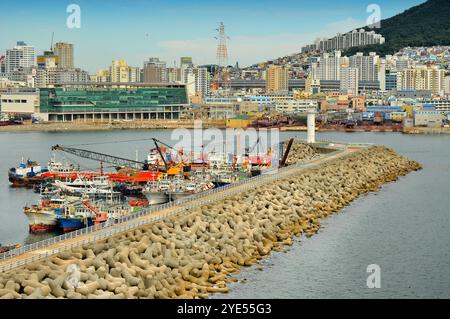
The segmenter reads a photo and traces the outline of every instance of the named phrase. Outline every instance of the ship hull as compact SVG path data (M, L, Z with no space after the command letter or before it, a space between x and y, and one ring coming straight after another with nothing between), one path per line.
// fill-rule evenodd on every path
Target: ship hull
M169 197L167 194L159 192L144 192L144 194L147 198L148 199L149 205L155 205L164 204L168 202L169 202Z
M55 213L49 212L26 211L24 212L27 217L29 222L29 228L30 232L35 233L50 231L55 230L58 228L57 218Z
M24 187L31 188L35 186L39 185L44 181L44 177L37 176L29 178L23 177L18 177L11 174L9 174L9 181L12 185L12 187Z
M180 200L189 196L193 195L193 193L169 193L168 196L171 201L175 201Z
M85 219L78 218L62 217L64 218L59 218L58 221L59 228L63 230L63 232L69 232L84 228L89 226L93 224L92 222L88 221L88 225L86 225Z

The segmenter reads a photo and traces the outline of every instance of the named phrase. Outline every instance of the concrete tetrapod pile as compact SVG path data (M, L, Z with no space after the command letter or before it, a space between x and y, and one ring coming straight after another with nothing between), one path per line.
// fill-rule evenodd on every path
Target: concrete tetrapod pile
M371 147L297 173L286 178L221 201L209 204L176 216L123 233L94 244L88 244L0 275L0 298L205 298L211 293L228 291L227 282L236 281L231 275L239 272L241 267L253 265L273 250L281 250L283 246L292 244L294 235L312 236L320 228L320 220L341 209L361 194L378 189L382 184L396 180L400 176L421 168L420 164L398 155L392 150L382 147ZM66 270L76 264L80 271L70 272Z

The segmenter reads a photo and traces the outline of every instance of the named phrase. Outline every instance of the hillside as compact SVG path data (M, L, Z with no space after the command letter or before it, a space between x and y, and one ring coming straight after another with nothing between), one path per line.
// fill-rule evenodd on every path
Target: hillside
M383 56L387 54L392 54L407 46L421 46L450 45L450 0L430 0L422 4L411 8L398 15L381 21L381 28L374 31L381 34L386 38L386 43L382 45L373 45L362 48L353 48L346 51L345 54L350 55L360 52L376 52Z

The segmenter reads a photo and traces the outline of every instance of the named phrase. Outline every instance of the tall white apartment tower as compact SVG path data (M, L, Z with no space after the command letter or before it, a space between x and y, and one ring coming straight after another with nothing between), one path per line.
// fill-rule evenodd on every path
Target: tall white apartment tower
M352 68L347 65L345 65L341 67L340 72L340 90L345 93L348 94L354 95L354 96L358 95L359 81L359 75L358 77L359 70L356 68Z
M35 48L26 44L26 43L22 41L18 41L16 46L12 49L6 51L6 73L12 72L22 67L31 67L36 65L36 61Z
M380 61L380 57L373 52L371 52L368 56L364 56L363 53L359 53L349 58L349 66L353 68L357 68L359 72L359 81L378 81L379 79L378 72L379 74Z

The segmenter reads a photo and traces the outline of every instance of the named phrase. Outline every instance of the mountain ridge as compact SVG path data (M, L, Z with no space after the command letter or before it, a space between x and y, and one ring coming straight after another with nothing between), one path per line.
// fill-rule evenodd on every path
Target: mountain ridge
M410 46L415 47L442 45L450 45L450 0L429 0L425 2L410 8L399 14L387 19L382 20L380 28L372 29L366 26L361 29L372 30L384 36L387 41L381 45L373 45L361 47L350 48L343 53L347 55L352 55L358 52L376 52L382 56L398 52L401 48Z

